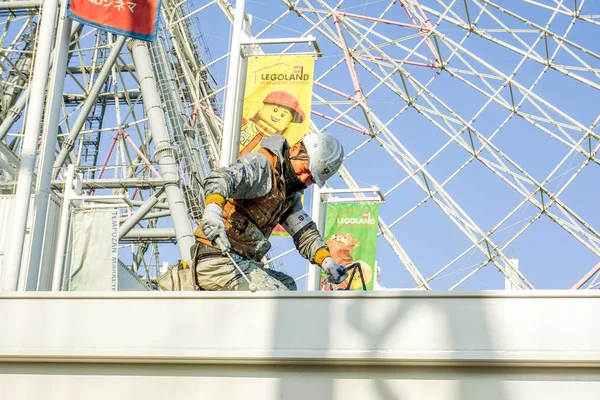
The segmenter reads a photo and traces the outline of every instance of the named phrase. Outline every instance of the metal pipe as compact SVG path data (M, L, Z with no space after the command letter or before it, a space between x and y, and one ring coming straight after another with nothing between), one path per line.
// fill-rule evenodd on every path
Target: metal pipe
M132 140L127 133L125 133L121 128L122 136L131 146L139 157L144 163L148 169L154 173L155 177L160 178L162 178L160 174L146 157L136 144Z
M418 66L436 69L441 67L435 64L429 63L425 63L409 61L404 59L394 59L382 57L374 57L371 55L359 53L354 53L355 56L361 57L370 60L385 61L387 62L392 61L400 65L404 64Z
M10 11L37 8L41 7L43 3L43 0L20 0L18 1L6 1L0 2L0 10L4 11L5 10L12 10Z
M39 273L48 207L48 203L51 189L52 167L56 146L61 106L62 95L68 61L68 55L72 22L66 15L68 0L62 0L55 48L49 85L48 100L45 112L36 183L33 212L34 212L33 227L31 234L30 254L28 264L23 267L28 269L26 276L26 290L36 290Z
M332 195L339 194L343 194L366 193L373 193L377 194L382 201L384 200L384 196L380 190L378 186L374 186L370 188L360 188L352 189L354 188L336 189L332 189L326 188L321 190L321 194L328 194Z
M83 189L105 189L128 188L136 188L145 189L164 186L167 185L177 185L180 180L175 178L171 179L153 179L149 178L129 179L96 179L82 180L81 183ZM63 181L53 181L53 187L60 187L64 186Z
M221 155L219 167L226 167L232 164L237 158L239 146L240 126L235 126L236 122L236 109L239 103L238 95L244 91L238 90L238 84L240 75L241 47L241 40L243 33L244 12L245 6L245 0L237 0L236 2L234 18L227 84L227 89L225 102L224 121L221 148Z
M426 26L413 24L408 24L384 19L365 16L363 15L348 13L344 11L339 13L338 15L346 17L350 17L375 22L403 27L412 28L419 30L431 30L431 28Z
M317 185L312 185L313 191L311 205L311 216L319 231L323 236L325 225L326 207L321 197L321 191ZM321 270L319 266L307 260L308 267L307 290L312 291L316 291L320 290L320 284Z
M172 136L183 159L189 180L187 186L188 191L186 194L189 211L194 219L200 219L203 208L202 199L204 198L202 184L205 176L200 153L190 138L195 136L195 132L189 124L189 117L181 100L177 85L171 74L171 69L164 39L161 38L149 46L151 57L165 108L166 119L170 122Z
M600 271L600 262L599 262L578 281L571 289L573 290L577 290L581 288L587 281L599 271Z
M8 132L13 125L20 117L23 110L29 99L30 94L31 90L31 86L27 86L21 93L15 104L10 108L5 118L0 125L0 142L8 133ZM70 38L73 38L77 32L82 28L82 24L78 22L73 22L72 24ZM54 4L59 0L52 0ZM50 65L50 69L53 67ZM1 4L7 4L5 3L0 3Z
M246 82L246 74L248 62L248 58L240 56L237 88L236 95L236 104L234 116L234 136L232 139L232 144L230 149L231 153L229 159L230 163L234 163L237 159L239 155L239 142L243 117L243 104ZM251 22L243 18L243 23L242 38L246 39L251 36Z
M116 61L125 42L126 36L119 36L115 42L108 57L96 79L80 112L77 119L72 127L68 137L63 143L61 150L54 163L54 177L57 176L68 155L74 147L75 142L81 131L92 107L95 103L100 92L108 76L111 72L112 67Z
M37 35L37 29L33 26L29 36L25 33L27 29L27 24L22 24L19 32L14 35L15 40L24 40L24 44L23 53L19 54L18 58L14 63L7 60L14 70L10 72L5 82L8 85L2 94L2 100L3 104L10 109L29 80L31 76L32 67L34 56L30 46L32 41L30 37Z
M161 239L163 240L176 239L176 230L172 228L151 228L149 229L132 229L122 238L127 239ZM189 256L186 260L190 258Z
M83 189L104 189L135 188L146 189L164 186L168 184L178 184L179 180L177 179L153 179L149 178L129 179L123 178L125 179L95 179L83 180L81 181ZM54 180L52 183L52 189L61 189L65 187L65 181ZM10 189L17 186L17 182L0 183L0 188L6 189Z
M69 229L70 209L70 200L73 187L74 173L74 165L70 164L67 169L66 180L66 184L64 192L61 212L58 238L53 273L51 291L58 291L62 289L62 285L67 241Z
M98 94L97 99L105 99L110 102L111 101L123 103L126 102L127 98L132 101L137 100L142 97L138 89L130 89L128 90L123 90L116 92L102 92ZM72 103L79 103L86 100L89 96L86 94L63 93L63 98L66 106Z
M349 49L347 45L341 28L339 19L334 15L334 24L337 31L339 41L342 48L347 66L349 70L350 78L355 90L354 91L353 100L358 101L362 99L362 91L352 60Z
M110 204L121 203L124 201L120 199L115 199L99 198L95 197L92 199L83 197L84 202L85 201L89 201L95 203L103 203ZM139 207L146 203L144 201L128 200L128 204L129 203L133 206L137 206ZM168 204L160 203L154 205L154 208L163 209L168 209Z
M5 264L5 271L3 283L3 289L9 291L17 290L25 237L27 220L37 153L37 148L42 120L42 115L46 98L45 93L48 77L55 25L58 8L58 0L45 0L42 12L38 43L31 86L32 91L37 96L31 96L26 121L21 158L21 166L19 170L14 213L12 220L12 228L7 257Z
M81 74L85 73L90 74L93 72L98 74L101 70L102 66L100 65L94 67L87 65L82 65L80 66L74 66L68 67L68 72L72 74ZM120 64L115 66L116 72L135 72L135 67L131 64Z
M135 227L137 223L141 221L145 216L154 206L159 200L159 198L162 193L163 189L154 194L132 215L124 222L120 225L119 230L119 239L123 238L127 233Z
M0 126L0 141L7 135L10 128L11 128L15 121L19 119L26 104L29 98L30 90L31 92L30 86L24 89L14 105L10 108L5 118Z
M143 220L151 219L155 219L164 217L168 217L171 215L169 210L162 210L164 211L150 212L148 213L141 218ZM130 217L126 217L120 218L120 222L124 223L129 220L131 216Z
M155 151L154 158L158 160L161 174L167 180L178 180L177 159L167 130L164 112L161 105L154 76L152 70L149 51L145 43L139 40L129 40L127 45L130 51L137 70L144 102L144 106L155 143ZM165 184L165 189L171 213L181 259L187 260L191 258L190 249L195 241L183 194L178 184L174 183Z
M314 110L311 110L311 114L319 116L330 121L332 121L336 123L363 134L368 135L371 133L367 130L359 127L356 127L352 125L345 122L341 121L337 118L334 118Z

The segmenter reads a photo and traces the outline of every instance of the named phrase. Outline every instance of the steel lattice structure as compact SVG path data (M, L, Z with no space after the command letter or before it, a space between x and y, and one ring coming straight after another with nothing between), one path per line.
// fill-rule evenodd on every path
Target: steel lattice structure
M347 153L343 169L329 184L334 188L379 187L387 200L380 206L378 256L385 285L426 289L503 288L505 276L517 288L570 287L600 258L600 220L595 212L599 141L600 47L592 38L600 31L600 6L590 1L526 0L519 2L481 0L283 1L279 3L247 2L245 10L251 20L253 40L315 35L321 53L315 64L312 128L333 134L343 142ZM60 32L71 39L63 43L64 85L50 76L46 98L51 99L53 87L62 92L55 109L58 131L49 120L50 99L45 105L43 132L54 129L57 140L49 144L52 163L52 192L63 193L66 166L73 163L82 180L86 203L118 203L130 234L121 238L123 259L142 275L153 276L162 262L178 257L169 243L178 240L181 250L191 239L184 225L201 217L201 179L218 164L222 136L224 100L234 6L225 0L163 1L161 27L156 43L135 42L58 18L51 22L58 41L54 53L60 51ZM0 41L1 90L0 119L2 190L5 194L19 193L19 169L26 158L26 114L37 94L31 89L42 36L44 11L36 1L1 2L3 32ZM292 241L277 239L271 255L276 266L301 275L305 265L291 255ZM315 51L305 44L241 46L243 54ZM30 188L38 196L46 139L38 133L38 173ZM176 221L173 196L180 196L188 222ZM161 128L151 114L158 109L165 117ZM595 269L588 274L589 287L595 287ZM511 257L521 260L521 269L512 268ZM161 142L162 128L172 147ZM147 205L142 221L134 216ZM161 100L152 102L152 86Z

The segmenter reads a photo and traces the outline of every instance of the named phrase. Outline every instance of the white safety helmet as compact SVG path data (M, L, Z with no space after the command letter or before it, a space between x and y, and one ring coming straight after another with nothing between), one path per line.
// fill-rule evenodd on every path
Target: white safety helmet
M341 166L343 161L344 153L343 147L339 141L331 135L319 132L320 133L312 133L308 134L303 137L303 142L307 150L309 162L309 168L316 184L321 188L329 178L335 174Z

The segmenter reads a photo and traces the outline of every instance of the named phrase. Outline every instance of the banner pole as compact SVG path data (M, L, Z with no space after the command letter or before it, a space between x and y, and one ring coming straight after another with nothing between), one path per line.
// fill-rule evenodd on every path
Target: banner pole
M232 164L237 158L237 152L239 148L240 126L236 126L236 109L239 105L238 94L243 94L244 90L239 88L239 80L241 72L245 75L246 71L240 71L241 59L241 40L243 33L245 0L237 0L235 8L234 21L232 36L226 94L224 115L223 119L224 121L222 134L221 155L219 167L226 167Z
M321 198L321 191L317 185L313 185L311 208L311 216L322 236L325 230L325 225L326 207ZM312 291L316 291L320 290L320 268L319 266L308 261L307 263L308 267L307 290Z
M3 282L3 291L18 291L18 285L26 233L26 228L33 185L35 168L37 156L44 106L46 99L46 90L51 53L53 45L56 17L58 13L59 0L46 0L43 5L39 26L37 51L33 68L33 77L30 85L33 96L31 96L25 124L20 167L18 175L13 214L11 222L13 228L11 232L7 256L5 262L5 268Z
M243 115L243 111L247 72L248 66L248 58L240 54L237 89L235 93L235 107L233 117L233 133L231 139L231 144L229 160L230 164L234 163L237 159L240 151L240 140ZM243 16L243 36L246 38L251 35L251 21Z
M55 291L62 291L63 277L65 267L66 249L69 231L70 227L69 222L71 209L70 211L71 194L73 190L73 184L75 173L75 169L74 164L70 164L67 168L65 187L63 197L63 201L61 210L59 230L55 256L52 285L50 290Z
M62 0L57 31L55 48L51 54L51 72L48 85L48 98L43 119L42 136L42 142L38 158L38 168L35 188L34 207L35 211L30 248L29 262L22 267L26 269L25 282L19 282L20 285L25 284L26 290L36 290L38 286L38 281L45 231L46 220L48 213L48 202L51 190L52 170L57 139L63 95L71 33L72 21L66 17L66 10L68 6L68 0Z

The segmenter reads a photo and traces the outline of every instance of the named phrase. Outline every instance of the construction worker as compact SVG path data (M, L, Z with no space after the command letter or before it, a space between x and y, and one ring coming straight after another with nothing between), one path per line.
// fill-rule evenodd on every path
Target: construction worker
M284 135L291 123L301 123L305 120L305 115L300 106L298 98L291 92L284 90L274 90L267 95L263 101L263 106L256 112L254 116L247 120L243 120L241 129L240 140L240 156L258 149L263 139L277 134Z
M346 269L334 261L315 224L302 208L301 195L306 188L315 182L320 188L341 166L344 152L342 146L333 136L322 133L313 133L304 136L303 140L291 146L282 135L274 135L264 140L260 149L256 152L247 153L230 166L213 170L205 180L204 186L206 206L200 226L196 230L196 275L198 285L205 290L249 290L254 285L259 290L296 290L296 285L292 277L280 272L265 268L261 261L271 247L268 239L277 224L281 224L293 239L300 254L323 269L331 282L340 283L347 277ZM244 273L240 273L233 263L232 258Z

